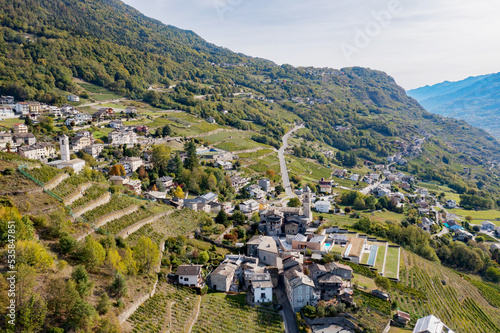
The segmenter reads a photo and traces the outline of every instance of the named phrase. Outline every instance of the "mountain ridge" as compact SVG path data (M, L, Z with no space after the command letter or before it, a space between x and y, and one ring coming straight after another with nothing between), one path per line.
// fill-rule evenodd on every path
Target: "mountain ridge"
M438 84L410 90L406 93L419 101L421 105L431 112L444 116L464 120L472 125L485 129L497 139L500 139L500 126L496 125L500 108L499 98L500 96L500 73L494 73L474 77L470 77L463 80L452 82L445 82Z

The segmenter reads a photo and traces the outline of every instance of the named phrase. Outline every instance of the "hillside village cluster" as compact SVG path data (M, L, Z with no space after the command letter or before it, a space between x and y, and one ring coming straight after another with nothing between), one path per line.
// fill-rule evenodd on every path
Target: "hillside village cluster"
M222 210L231 215L237 208L249 219L256 214L261 218L258 227L259 234L253 237L245 244L235 243L236 248L246 246L246 253L227 255L224 261L205 277L201 265L182 265L178 267L174 278L177 283L201 289L205 284L216 291L231 292L242 290L248 291L248 301L253 304L270 303L273 299L273 290L277 289L279 279L283 279L285 295L295 313L307 305L316 305L320 300L330 304L345 303L349 305L353 303L353 268L344 262L359 264L374 269L377 256L380 252L373 238L338 227L322 227L323 220L312 214L348 214L336 204L337 197L333 190L338 184L330 179L317 179L317 187L314 191L307 187L294 190L301 203L299 207L285 207L277 197L274 185L268 178L254 179L246 178L235 170L234 163L239 157L233 153L211 147L199 147L196 152L200 159L224 170L230 177L232 186L237 192L246 191L249 197L238 204L238 208L231 202L219 202L219 195L210 192L191 199L174 197L169 193L178 186L173 177L167 176L160 177L156 180L154 189L144 189L140 180L133 178L134 173L141 167L152 169L151 151L146 146L157 142L143 135L149 130L146 126L125 126L122 121L114 120L114 111L110 108L100 109L92 115L80 112L71 106L56 107L34 102L15 102L10 96L1 96L0 118L28 117L35 123L40 115L51 114L57 117L66 117L65 124L72 127L109 120L105 125L114 129L108 136L108 143L97 143L90 131L83 129L71 137L64 135L59 136L59 147L49 142L39 142L24 122L13 124L13 131L0 133L0 150L15 152L24 157L37 160L60 169L69 167L79 174L83 169L86 161L76 158L71 158L71 154L82 151L97 159L106 146L120 145L133 146L138 143L146 143L142 157L123 157L119 162L125 168L126 176L109 176L112 184L125 186L139 196L181 208L216 213ZM386 196L397 209L410 204L422 217L418 227L429 233L435 233L440 229L452 231L456 239L467 240L475 237L463 228L460 220L454 215L446 212L446 208L456 208L458 203L450 199L443 208L426 188L416 188L414 177L397 171L393 164L406 165L405 156L419 154L424 139L415 138L413 144L400 143L400 153L387 158L388 165L370 165L372 170L364 175L350 172L346 169L332 169L332 176L357 182L365 182L367 193L380 198ZM418 320L414 332L452 332L433 315ZM487 221L480 226L484 231L500 233L500 228ZM320 265L323 256L334 252L339 260ZM398 311L396 318L404 325L410 321L409 314ZM391 296L380 290L372 290L373 295L384 300L389 300ZM397 191L398 187L414 193L406 195ZM134 114L138 111L130 106L125 113ZM78 101L78 96L70 96L67 100ZM369 259L362 263L364 255Z

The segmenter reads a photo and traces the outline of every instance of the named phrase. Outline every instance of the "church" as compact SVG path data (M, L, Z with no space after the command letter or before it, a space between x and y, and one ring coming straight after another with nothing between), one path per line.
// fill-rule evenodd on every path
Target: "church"
M71 159L70 154L71 156L69 145L69 138L64 134L59 137L60 148L61 156L61 160L57 160L48 163L48 165L62 169L66 167L69 167L73 169L75 173L80 173L83 169L85 165L85 161L81 159L75 158L77 159Z
M312 220L311 203L311 191L307 185L303 192L303 207L274 207L260 212L261 223L265 223L266 227L266 232L268 236L278 236L284 233L290 235L295 235L299 233L304 233Z

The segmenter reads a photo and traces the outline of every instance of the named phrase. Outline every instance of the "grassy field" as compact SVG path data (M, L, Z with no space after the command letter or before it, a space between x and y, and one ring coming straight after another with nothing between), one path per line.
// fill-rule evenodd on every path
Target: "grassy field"
M278 312L270 309L259 307L253 308L248 305L245 300L246 294L242 294L235 296L226 295L222 293L214 293L204 296L202 299L200 312L197 320L192 330L193 333L211 332L224 333L234 333L239 332L243 333L250 332L283 332L283 325L281 317Z
M290 175L298 175L302 177L304 181L310 181L315 182L322 178L330 178L332 170L326 167L308 160L289 155L286 155L287 166L290 171Z
M500 332L500 309L490 305L477 288L460 275L449 269L444 267L437 263L433 263L406 251L402 251L402 261L400 279L402 283L423 292L424 295L429 295L428 299L424 299L399 291L391 293L393 299L397 301L400 310L410 313L413 323L419 318L433 313L456 332L481 333ZM498 297L500 292L496 291Z
M474 220L488 220L494 223L498 226L500 226L500 221L496 221L497 218L500 219L500 211L496 210L475 211L475 210L453 209L448 209L447 211L451 213L455 214L464 218L467 216L471 216Z
M386 244L384 243L379 243L381 242L377 243L378 247L377 257L375 262L375 266L374 267L380 272L382 271L384 263L384 259L386 250Z
M386 277L393 278L397 278L399 271L399 258L398 253L399 255L400 248L390 247L388 247L387 252L386 262L384 272L384 276Z
M20 123L18 122L24 123L24 120L22 120L18 118L9 118L0 121L0 127L4 127L9 129L12 128L15 123Z
M244 138L234 138L234 139L216 144L215 147L221 149L229 151L236 151L247 150L257 148L270 148L270 146L264 144L258 143L250 139Z

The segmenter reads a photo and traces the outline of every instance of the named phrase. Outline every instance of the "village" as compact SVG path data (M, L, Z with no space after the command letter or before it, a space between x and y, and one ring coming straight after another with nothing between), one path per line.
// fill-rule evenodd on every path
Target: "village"
M333 223L324 217L347 217L359 210L369 209L372 214L387 210L401 214L410 210L415 212L418 220L417 227L433 236L452 235L453 239L465 242L476 238L476 232L486 234L498 241L491 245L491 250L500 249L500 227L489 221L484 221L479 225L473 225L447 210L459 208L456 200L450 199L443 202L426 188L418 186L418 179L396 168L407 164L406 157L418 155L425 139L415 137L412 143L397 142L401 152L387 158L387 164L368 165L370 171L364 174L343 169L332 169L330 177L317 179L312 188L308 184L300 187L294 186L292 196L285 195L283 185L265 176L249 177L238 170L239 156L233 152L203 144L196 145L195 155L204 165L219 169L228 178L235 193L234 200L223 201L220 195L214 192L191 194L177 182L175 175L164 175L145 185L138 176L138 172L155 168L152 147L157 144L186 143L190 140L184 137L151 137L146 125L124 125L124 121L137 116L137 109L129 106L123 114L115 113L112 107L100 108L93 114L79 112L76 107L67 105L59 108L35 102L16 102L10 96L1 96L0 118L24 117L26 121L13 124L12 131L0 132L0 150L12 153L78 174L86 167L85 153L99 163L92 168L107 175L111 184L125 188L135 196L181 209L206 212L216 220L226 221L235 215L242 216L242 224L253 230L253 237L241 241L232 235L240 228L235 224L226 225L222 234L214 236L200 229L195 236L232 251L217 267L209 271L201 264L181 264L168 276L171 282L200 290L207 287L216 292L234 293L245 291L248 304L270 306L283 312L285 328L296 326L295 313L301 311L317 311L318 307L333 307L332 313L341 313L347 308L356 306L353 295L359 290L385 302L391 302L391 294L381 285L369 290L353 283L359 266L395 283L400 280L401 247L384 239L371 236L347 226ZM65 118L64 125L76 129L74 136L58 135L58 145L48 141L39 141L28 126L49 114L56 118ZM435 317L413 318L406 312L398 310L394 312L394 323L403 327L413 319L417 321L413 332L436 332L432 327L447 327ZM113 164L101 155L106 149L117 147L128 149L140 147L138 156L123 156ZM385 204L371 207L359 200L348 204L342 201L345 190ZM91 124L111 128L106 141L95 139L92 132L85 127ZM354 330L356 326L347 315L327 323ZM338 183L343 180L367 185L355 190ZM178 154L182 161L190 158L187 151ZM111 169L119 165L123 172L111 173ZM67 100L77 102L78 96L71 95ZM326 323L316 321L312 325L320 326ZM338 126L338 132L350 129ZM213 123L214 118L207 118L206 122Z

